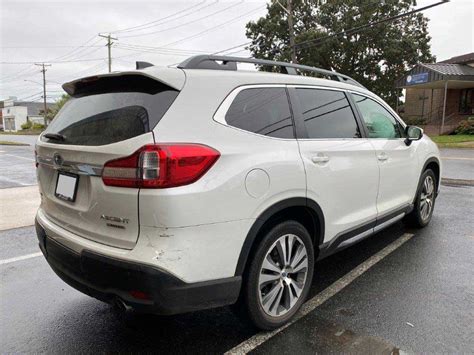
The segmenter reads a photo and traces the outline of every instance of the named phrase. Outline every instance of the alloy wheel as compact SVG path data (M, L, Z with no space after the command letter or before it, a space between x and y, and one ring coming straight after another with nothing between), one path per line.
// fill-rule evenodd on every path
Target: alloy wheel
M427 221L429 218L433 209L434 199L434 190L435 190L433 177L427 175L423 183L420 199L420 215L423 221Z
M278 317L284 315L292 309L300 298L307 280L308 264L308 255L306 247L300 238L293 234L285 234L275 241L266 254L261 266L259 280L259 297L261 305L266 314L274 317Z

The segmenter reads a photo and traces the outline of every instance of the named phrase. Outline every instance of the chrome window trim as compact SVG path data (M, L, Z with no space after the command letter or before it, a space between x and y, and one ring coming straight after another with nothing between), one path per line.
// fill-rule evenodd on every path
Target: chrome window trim
M320 85L304 84L246 84L234 88L225 98L219 106L213 116L214 121L227 127L243 132L265 138L286 141L332 141L336 140L341 141L356 141L371 139L398 140L404 140L404 138L370 138L368 137L354 138L281 138L268 136L241 129L230 125L225 121L225 116L236 96L243 90L257 88L291 88L314 89L338 91L346 93L361 95L376 102L388 111L401 126L405 129L407 125L402 120L393 110L390 106L377 97L357 90Z
M80 175L93 176L102 176L103 167L99 165L80 163L82 162L65 161L60 165L55 164L53 158L51 157L36 156L36 162L40 165L45 166L52 169L64 171Z

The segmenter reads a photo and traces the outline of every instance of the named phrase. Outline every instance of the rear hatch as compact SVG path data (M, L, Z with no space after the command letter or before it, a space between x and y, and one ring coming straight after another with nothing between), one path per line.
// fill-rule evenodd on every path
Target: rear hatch
M138 72L116 74L87 78L66 84L63 87L72 97L60 111L37 142L36 150L37 158L37 174L42 198L41 208L50 220L71 232L83 237L104 244L129 250L136 244L139 232L138 188L124 188L104 185L101 177L104 164L110 160L130 155L146 144L154 143L153 130L178 95L184 76L179 69L167 69L176 71L174 80L161 81Z

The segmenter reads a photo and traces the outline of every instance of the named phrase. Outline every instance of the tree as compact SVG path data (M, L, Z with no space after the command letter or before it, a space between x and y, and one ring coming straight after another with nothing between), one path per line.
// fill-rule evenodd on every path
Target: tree
M59 111L70 98L71 97L67 94L63 94L60 98L56 100L56 101L52 106L48 108L46 116L48 122L51 122ZM39 114L43 114L44 109L43 111L42 109Z
M415 0L329 0L318 6L316 1L293 0L294 16L295 25L294 29L297 46L298 63L334 70L350 76L383 98L394 107L399 94L393 83L416 63L434 61L430 48L430 37L427 30L428 19L420 13L409 15L395 21L383 23L361 31L324 39L323 37L408 11L417 5ZM256 58L289 61L290 56L287 14L275 1L267 5L268 15L247 24L247 35L252 41L249 49ZM314 39L321 39L321 43L305 48L305 46L298 47L298 43Z

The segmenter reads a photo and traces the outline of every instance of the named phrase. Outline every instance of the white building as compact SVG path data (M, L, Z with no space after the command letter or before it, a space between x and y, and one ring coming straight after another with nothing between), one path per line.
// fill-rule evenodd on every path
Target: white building
M40 113L42 113L44 105L43 103L35 102L28 102L16 101L16 98L10 98L0 102L1 112L1 120L0 122L3 127L4 131L11 132L15 132L21 130L21 125L29 121L33 123L43 123L44 121L43 117ZM47 103L47 106L50 107L51 103Z

